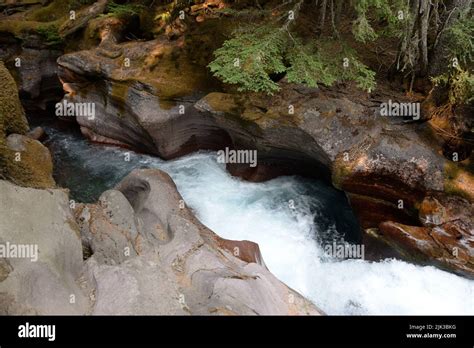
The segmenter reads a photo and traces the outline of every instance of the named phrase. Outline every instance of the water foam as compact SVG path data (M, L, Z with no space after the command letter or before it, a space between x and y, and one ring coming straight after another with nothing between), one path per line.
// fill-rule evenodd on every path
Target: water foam
M124 161L124 150L115 148L87 144L84 140L61 134L55 134L53 140L58 147L56 170L68 172L66 186L70 187L78 196L91 197L116 183L132 169L138 167L156 167L168 172L175 181L181 194L203 223L223 237L230 239L255 241L259 244L264 259L269 269L281 280L304 295L329 314L454 314L474 314L474 282L432 267L423 267L396 260L386 260L382 262L370 262L362 260L333 261L323 258L323 251L316 238L334 228L327 220L328 205L331 211L337 208L335 190L317 182L309 182L297 177L282 177L263 183L249 183L230 176L222 164L217 163L215 153L198 153L172 161L165 162L153 157L131 153L129 162ZM296 207L292 210L288 203L293 198ZM338 215L334 219L344 219Z

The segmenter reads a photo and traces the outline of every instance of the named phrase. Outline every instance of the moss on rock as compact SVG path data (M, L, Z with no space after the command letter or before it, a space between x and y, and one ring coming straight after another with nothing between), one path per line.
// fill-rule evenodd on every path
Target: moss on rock
M72 0L56 0L45 6L35 10L28 14L26 19L28 20L42 22L48 22L55 21L60 19L68 14L71 9L76 9L76 1Z
M18 96L17 86L13 78L1 60L0 63L0 129L7 135L12 133L25 134L29 128L23 109Z
M49 150L38 141L22 135L12 134L6 140L7 149L9 150L9 157L7 163L8 178L17 185L39 188L47 188L54 187L55 183L52 176L53 167L52 160Z
M52 177L52 160L47 148L37 141L29 138L24 135L29 130L29 126L25 116L24 111L20 102L15 82L1 60L0 63L0 178L9 180L21 186L25 186L42 188L54 186L54 181Z

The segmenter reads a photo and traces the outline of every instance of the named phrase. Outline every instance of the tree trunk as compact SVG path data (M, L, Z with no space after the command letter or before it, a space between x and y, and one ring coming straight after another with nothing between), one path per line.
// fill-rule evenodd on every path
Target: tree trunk
M406 25L402 38L400 42L396 60L393 68L393 72L404 72L408 75L413 74L415 69L418 64L419 52L419 33L417 29L419 2L419 0L410 0L410 21Z
M419 15L419 34L420 42L419 40L420 62L420 69L419 74L423 76L426 75L428 66L428 29L430 9L430 0L420 0Z
M323 32L324 28L326 14L327 0L322 0L321 5L321 10L320 14L319 25L318 34L320 34Z
M472 6L472 0L451 0L445 2L446 9L440 17L441 25L435 41L434 46L430 53L430 63L429 76L437 76L447 71L452 61L453 57L450 51L449 42L449 28L470 11Z
M335 0L336 2L336 8L335 12L336 22L336 26L339 26L342 13L342 7L344 0Z

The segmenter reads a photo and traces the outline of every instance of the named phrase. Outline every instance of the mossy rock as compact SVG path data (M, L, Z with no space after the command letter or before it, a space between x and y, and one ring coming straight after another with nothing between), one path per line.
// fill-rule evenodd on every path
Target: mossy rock
M215 112L220 113L239 114L242 112L242 108L238 104L234 95L230 94L223 93L217 92L211 92L202 99L210 106L214 113Z
M48 6L35 7L26 11L22 16L13 19L8 17L4 20L0 21L0 32L7 32L13 34L16 38L23 39L32 34L37 34L38 29L47 25L59 25L65 18L69 10L68 1L62 0L51 2Z
M69 15L71 10L76 10L93 2L92 0L54 0L45 6L35 7L28 10L20 17L14 19L8 18L4 20L0 21L0 32L5 32L10 33L18 39L23 40L27 39L31 35L38 35L45 40L48 45L48 39L54 38L53 43L57 43L58 37L58 29L69 20Z
M35 21L13 20L2 20L0 23L0 32L11 33L15 37L20 39L24 36L30 34L35 33L38 27L44 23Z
M0 178L9 180L19 185L40 188L52 187L55 185L52 176L52 159L47 148L37 141L29 138L24 135L28 132L29 126L19 99L16 83L2 61L0 61Z
M53 168L52 159L48 149L38 141L22 135L16 134L12 134L6 139L7 151L7 158L6 167L9 179L16 184L20 186L25 186L39 188L50 188L56 186L52 176Z
M13 133L24 134L29 130L29 127L21 104L18 95L17 86L15 81L2 61L0 61L0 130L6 135Z
M55 21L61 19L68 14L70 10L75 9L81 5L80 2L72 0L55 0L46 6L40 8L33 11L27 15L26 19L32 21L44 22L48 22Z

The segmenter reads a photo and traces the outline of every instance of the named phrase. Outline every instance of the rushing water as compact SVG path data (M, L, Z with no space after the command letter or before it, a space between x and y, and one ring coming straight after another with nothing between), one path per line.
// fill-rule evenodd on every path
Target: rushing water
M134 168L147 167L159 168L170 174L188 205L194 209L198 218L206 225L221 236L230 239L256 241L259 245L265 262L270 270L281 280L304 295L329 314L474 314L474 282L432 267L421 267L397 260L390 259L380 262L371 262L363 260L334 260L323 255L322 243L336 240L357 241L357 225L343 194L320 182L296 177L282 177L263 183L250 183L230 176L223 165L217 162L215 152L201 152L175 160L166 162L154 157L134 153L119 148L90 144L79 136L47 128L55 160L56 180L60 185L70 188L72 197L83 202L95 201L103 190L111 188Z

